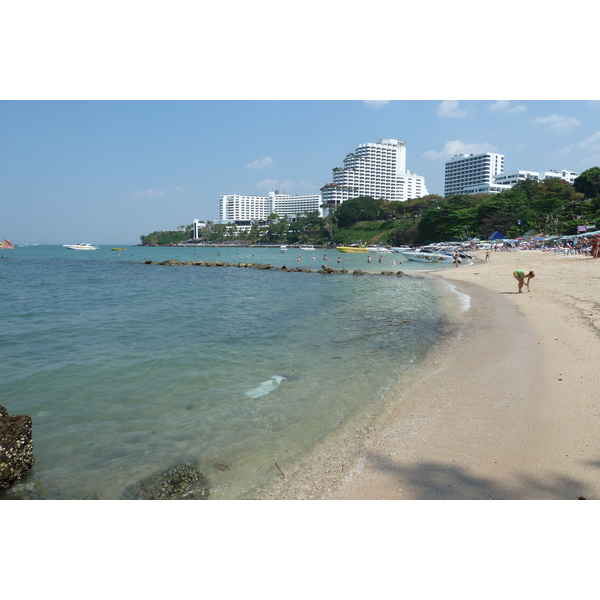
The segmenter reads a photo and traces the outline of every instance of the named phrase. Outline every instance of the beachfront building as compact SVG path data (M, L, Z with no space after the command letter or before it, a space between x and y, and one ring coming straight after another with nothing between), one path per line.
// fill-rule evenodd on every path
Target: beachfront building
M575 179L578 177L579 173L567 170L563 170L559 171L555 170L551 170L543 173L542 179L555 178L559 178L573 185Z
M357 145L354 152L348 154L344 160L344 166L333 168L333 182L325 185L321 190L325 215L347 200L363 196L392 201L402 201L427 195L424 177L412 173L406 169L406 146L404 142L394 139L382 139L377 143L365 143Z
M238 194L220 195L220 222L235 224L242 229L249 229L252 223L258 221L266 221L271 214L276 214L280 217L287 216L292 222L300 215L316 212L322 217L322 198L320 194L308 195L289 195L281 190L277 190L265 196L242 195Z
M567 170L556 171L558 170L551 170L544 173L520 170L516 172L507 174L503 173L495 177L494 181L497 184L507 185L512 187L522 181L530 179L538 181L553 178L561 179L572 185L579 173Z
M446 196L458 194L495 194L510 189L519 183L530 179L540 181L549 178L559 178L572 184L579 173L567 170L553 170L541 173L532 171L520 170L510 173L504 173L504 156L496 153L482 153L480 154L466 154L456 155L446 162L444 192Z
M495 193L511 187L495 183L494 178L504 171L504 155L488 152L477 154L461 154L453 156L445 165L445 175L444 192L446 196L458 194Z
M530 179L539 180L539 172L535 172L522 170L520 170L513 173L502 173L494 177L494 182L500 185L507 186L508 188L512 187L521 182Z

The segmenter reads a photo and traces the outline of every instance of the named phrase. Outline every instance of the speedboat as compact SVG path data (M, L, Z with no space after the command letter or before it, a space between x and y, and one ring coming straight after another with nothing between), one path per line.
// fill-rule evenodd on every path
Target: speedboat
M80 244L72 245L63 245L63 248L64 247L75 250L98 250L99 248L98 246L94 246L90 244L86 243L78 243Z
M368 253L368 251L365 247L359 246L338 246L335 248L341 252L350 253Z
M404 251L400 253L409 260L423 262L435 263L442 262L446 262L451 263L455 261L454 257L448 254L440 252L436 252L421 250L420 251L415 250L411 251ZM462 260L459 256L458 263L462 262Z
M391 248L383 246L369 246L365 249L370 252L385 253L390 253L394 251Z

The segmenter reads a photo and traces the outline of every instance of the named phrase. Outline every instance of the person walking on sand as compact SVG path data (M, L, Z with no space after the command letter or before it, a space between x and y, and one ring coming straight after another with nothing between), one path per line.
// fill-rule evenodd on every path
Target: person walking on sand
M485 255L485 262L489 262L490 258L490 251L491 250L487 249Z
M526 284L528 293L530 292L529 285L531 279L535 277L535 273L531 269L527 274L522 270L517 270L513 272L513 276L517 279L518 283L518 293L522 293L522 289L524 284Z
M454 255L455 267L458 268L460 260L460 254L457 248Z

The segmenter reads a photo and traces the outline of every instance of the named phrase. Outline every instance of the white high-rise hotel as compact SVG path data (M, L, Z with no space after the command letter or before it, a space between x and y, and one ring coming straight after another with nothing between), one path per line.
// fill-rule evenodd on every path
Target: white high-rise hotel
M344 201L358 197L365 196L392 201L402 201L427 195L424 177L412 173L406 170L406 146L404 142L394 139L382 139L377 143L366 143L357 145L353 153L348 154L344 160L344 167L333 168L333 183L328 183L321 189L325 213L336 208Z
M250 226L250 222L266 220L273 212L280 217L287 216L293 220L300 215L315 212L322 214L321 205L321 196L317 194L313 195L295 196L287 195L282 189L274 192L269 192L268 196L259 196L232 194L220 196L220 218L222 222L233 222Z
M457 194L495 194L511 188L521 181L528 179L542 180L553 178L563 179L572 185L578 173L569 170L538 172L520 170L513 173L504 174L504 155L488 152L477 154L461 154L453 156L445 165L445 176L444 193L446 197Z
M462 154L453 156L445 165L445 177L444 192L446 196L463 193L476 193L481 192L494 184L494 177L504 171L504 155L488 152L479 154Z

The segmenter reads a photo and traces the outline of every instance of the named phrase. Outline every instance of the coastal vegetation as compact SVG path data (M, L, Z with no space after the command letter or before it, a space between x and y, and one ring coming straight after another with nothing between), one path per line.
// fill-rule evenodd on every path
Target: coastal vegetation
M263 222L254 222L249 230L230 225L208 222L202 233L201 241L208 243L273 244L347 244L356 243L394 245L413 245L443 241L462 240L474 237L486 239L497 230L508 238L518 238L533 230L546 235L574 235L580 232L581 225L596 229L600 221L600 167L593 167L580 174L572 185L558 178L551 178L540 181L532 179L522 181L512 188L497 194L461 194L445 197L430 195L404 202L361 197L346 201L324 218L315 213L304 215L295 220L273 214ZM142 244L166 245L179 243L191 239L192 225L179 227L178 231L155 232L147 236L141 236Z

